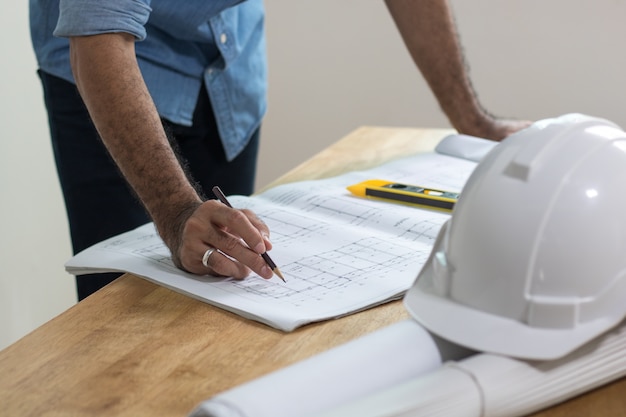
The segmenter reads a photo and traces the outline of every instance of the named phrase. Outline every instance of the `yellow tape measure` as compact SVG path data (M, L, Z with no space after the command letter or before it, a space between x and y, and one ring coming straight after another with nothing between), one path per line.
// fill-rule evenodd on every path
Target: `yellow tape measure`
M459 198L460 193L407 184L398 183L385 180L373 179L346 187L350 192L356 196L367 197L397 202L446 211L451 211Z

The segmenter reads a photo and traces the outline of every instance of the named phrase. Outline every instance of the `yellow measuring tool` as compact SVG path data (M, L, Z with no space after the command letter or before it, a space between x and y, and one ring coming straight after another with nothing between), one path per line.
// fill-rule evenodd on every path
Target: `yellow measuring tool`
M436 189L414 185L405 184L377 179L373 179L346 187L351 193L357 196L366 197L414 205L446 211L451 211L459 198L460 193Z

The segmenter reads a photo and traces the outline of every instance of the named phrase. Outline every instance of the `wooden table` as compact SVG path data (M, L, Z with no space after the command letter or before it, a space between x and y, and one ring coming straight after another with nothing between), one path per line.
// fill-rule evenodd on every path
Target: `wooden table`
M134 276L127 274L0 352L0 416L185 416L200 402L222 391L408 317L401 303L396 301L340 319L309 325L290 333L284 333L192 299ZM271 185L299 180L327 177L350 170L370 167L407 154L430 150L450 130L362 127L285 175ZM538 416L626 416L626 378L544 412Z

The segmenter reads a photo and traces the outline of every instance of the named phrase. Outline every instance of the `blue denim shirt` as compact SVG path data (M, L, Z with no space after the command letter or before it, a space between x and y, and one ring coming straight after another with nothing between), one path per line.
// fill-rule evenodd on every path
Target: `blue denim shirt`
M264 12L262 0L139 0L30 0L31 36L39 67L46 72L73 82L69 58L69 43L66 37L115 32L127 32L137 37L136 53L143 76L160 115L174 123L191 126L196 100L204 81L213 107L220 135L228 160L232 159L244 148L253 132L259 127L266 108L267 69L265 49Z

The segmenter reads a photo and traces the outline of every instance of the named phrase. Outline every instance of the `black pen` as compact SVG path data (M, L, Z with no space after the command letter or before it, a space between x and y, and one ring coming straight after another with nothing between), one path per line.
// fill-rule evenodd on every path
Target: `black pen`
M278 267L276 265L266 252L260 255L276 275L284 281L282 282L286 282L286 281ZM215 186L211 189L215 195L222 203L231 208L233 208L222 191L219 186Z

